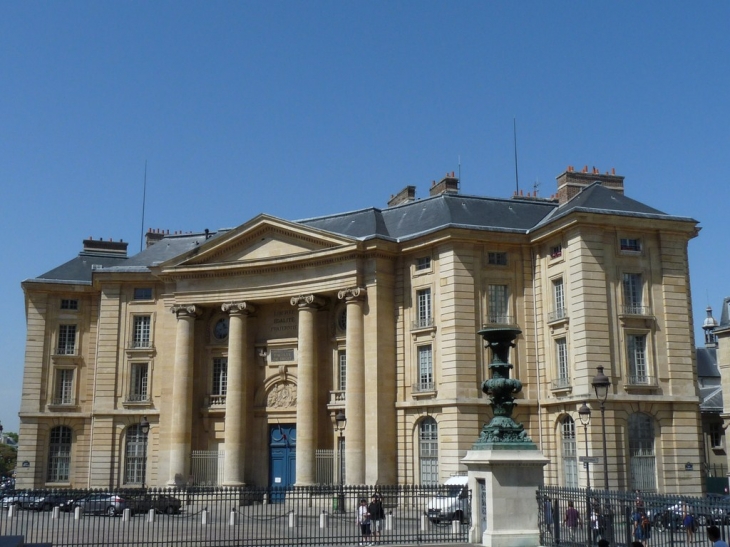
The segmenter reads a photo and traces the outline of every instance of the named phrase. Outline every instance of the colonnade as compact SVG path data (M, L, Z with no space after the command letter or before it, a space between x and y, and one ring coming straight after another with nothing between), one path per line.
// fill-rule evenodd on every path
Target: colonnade
M248 342L249 321L256 308L248 301L224 303L221 310L229 314L227 389L225 413L225 456L223 485L236 486L245 485L244 474L248 430L247 425L252 421L250 402L245 399L253 380L252 349ZM318 391L317 362L317 313L327 302L325 298L312 294L292 297L289 302L298 310L297 408L296 486L314 485L316 480L317 418L319 413L316 407ZM365 479L364 316L365 289L356 287L339 291L337 298L346 302L347 315L346 338L347 379L346 386L346 477L349 484L363 484ZM178 484L186 478L190 468L193 404L194 323L202 310L198 305L177 305L170 308L177 318L172 404L172 419L170 446L169 484Z

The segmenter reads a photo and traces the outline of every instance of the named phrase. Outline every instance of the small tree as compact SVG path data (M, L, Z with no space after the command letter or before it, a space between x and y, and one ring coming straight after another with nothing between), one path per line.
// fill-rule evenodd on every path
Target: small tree
M17 450L16 448L6 444L0 444L0 476L10 476L15 469L17 460Z

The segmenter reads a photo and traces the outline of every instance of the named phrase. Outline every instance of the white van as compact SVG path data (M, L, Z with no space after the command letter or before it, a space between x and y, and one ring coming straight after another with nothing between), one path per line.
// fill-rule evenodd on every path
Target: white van
M470 518L468 481L468 477L464 475L450 477L445 483L442 491L436 496L429 500L427 507L427 515L430 521L435 524L449 524L454 520L458 520L463 524L468 523Z

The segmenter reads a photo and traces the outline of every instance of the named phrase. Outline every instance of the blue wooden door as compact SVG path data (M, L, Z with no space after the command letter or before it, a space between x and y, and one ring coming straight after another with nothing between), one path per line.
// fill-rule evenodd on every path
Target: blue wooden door
M292 424L270 426L270 445L269 486L271 490L271 503L284 502L286 493L294 484L296 480L296 426Z

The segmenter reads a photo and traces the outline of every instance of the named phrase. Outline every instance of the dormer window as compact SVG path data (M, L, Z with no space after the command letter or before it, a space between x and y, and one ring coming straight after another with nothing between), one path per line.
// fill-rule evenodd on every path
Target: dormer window
M641 240L633 238L620 238L620 250L630 252L641 252Z

